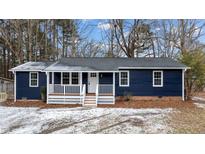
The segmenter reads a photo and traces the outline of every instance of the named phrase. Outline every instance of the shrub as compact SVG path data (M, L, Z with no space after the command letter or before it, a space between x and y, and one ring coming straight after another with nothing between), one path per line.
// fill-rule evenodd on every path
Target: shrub
M47 93L46 87L41 87L41 98L45 103L46 99Z
M132 95L132 93L128 92L124 92L124 96L123 100L127 102L131 101Z

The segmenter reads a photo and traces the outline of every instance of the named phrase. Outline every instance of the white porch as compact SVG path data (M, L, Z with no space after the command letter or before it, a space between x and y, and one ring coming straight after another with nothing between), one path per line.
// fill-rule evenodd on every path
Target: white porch
M60 76L61 83L55 83L55 81L54 72L46 72L47 76L47 103L50 104L81 104L84 106L89 105L93 106L97 106L97 104L114 104L115 102L115 72L112 72L112 84L108 84L102 83L99 82L99 78L100 72L74 72L75 74L78 73L78 79L75 78L77 84L72 84L72 80L75 80L71 78L73 72L60 72L61 74L61 78ZM62 83L63 79L63 73L70 73L69 77L68 77L70 81L69 84L64 84ZM82 73L87 73L87 83L84 83L83 80L84 79Z

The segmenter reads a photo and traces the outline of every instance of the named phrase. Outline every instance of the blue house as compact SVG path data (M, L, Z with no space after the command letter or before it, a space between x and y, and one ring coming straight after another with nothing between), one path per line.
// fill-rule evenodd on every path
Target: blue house
M79 104L86 105L109 104L114 104L116 99L120 98L128 95L137 100L144 99L179 99L184 100L184 73L188 67L170 58L63 58L55 62L28 62L11 69L14 74L15 80L14 79L15 100L28 99L32 100L41 99L41 88L46 86L47 92L47 104Z

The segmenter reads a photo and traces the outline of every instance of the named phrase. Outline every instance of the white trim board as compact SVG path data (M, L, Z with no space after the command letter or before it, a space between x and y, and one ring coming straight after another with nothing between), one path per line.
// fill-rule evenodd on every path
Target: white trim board
M118 67L118 69L191 69L188 67Z
M111 70L107 71L78 71L72 70L74 71L69 71L63 70L65 71L55 70L51 70L53 71L49 70L43 71L45 70L41 71L42 72L78 72L91 73L89 72L98 73L102 73L100 72L104 73L115 72L120 72L118 71L109 71Z

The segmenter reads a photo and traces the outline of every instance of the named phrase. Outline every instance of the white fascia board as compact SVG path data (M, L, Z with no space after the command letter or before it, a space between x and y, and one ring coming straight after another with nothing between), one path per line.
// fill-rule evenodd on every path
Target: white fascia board
M188 67L118 67L118 69L191 69Z
M8 70L12 72L14 71L17 72L42 72L42 70L23 70L15 69L17 70L13 69Z
M102 72L106 72L104 73L109 72L120 72L118 71L103 71L105 70L101 71L81 71L75 70L77 71L73 70L72 71L68 70L70 71L62 70L63 71L59 70L44 70L40 72L97 72L95 73Z

